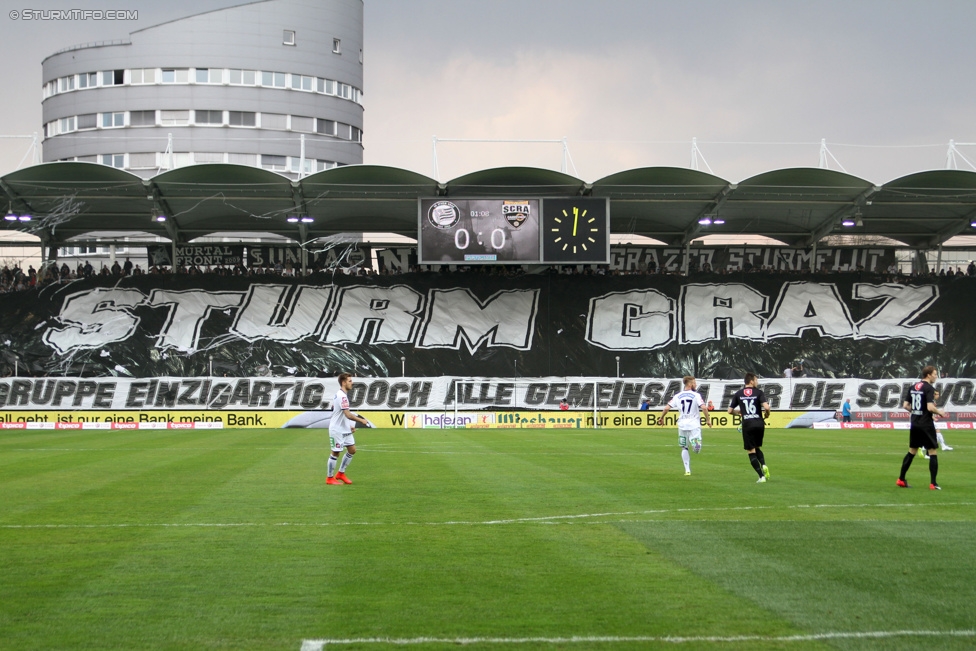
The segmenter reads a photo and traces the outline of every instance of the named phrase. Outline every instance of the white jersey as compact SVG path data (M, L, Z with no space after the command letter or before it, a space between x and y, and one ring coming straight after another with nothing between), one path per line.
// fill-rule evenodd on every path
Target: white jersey
M668 405L671 409L678 411L678 417L677 424L679 429L684 430L688 430L700 428L701 424L701 409L705 404L703 399L697 391L687 390L683 390L673 396Z
M329 426L330 433L343 435L351 433L355 422L349 419L344 415L343 411L350 408L348 397L344 391L340 388L336 393L333 399L332 406L332 417Z

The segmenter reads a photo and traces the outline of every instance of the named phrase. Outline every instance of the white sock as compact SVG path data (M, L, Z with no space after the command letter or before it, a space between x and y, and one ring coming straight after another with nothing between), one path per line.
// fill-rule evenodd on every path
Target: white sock
M683 461L686 472L690 472L690 454L688 449L683 448L681 452L682 461Z
M346 452L343 458L339 467L339 472L344 473L352 460L354 456Z
M946 443L943 436L941 432L937 432L937 440L940 446L940 447L944 449L946 447Z
M337 458L330 456L328 462L328 476L331 477L335 476Z

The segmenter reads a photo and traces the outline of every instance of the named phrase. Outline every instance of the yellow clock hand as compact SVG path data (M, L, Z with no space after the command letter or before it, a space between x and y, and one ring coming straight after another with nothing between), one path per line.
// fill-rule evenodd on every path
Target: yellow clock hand
M579 211L578 207L573 207L574 217L574 224L573 231L572 235L575 237L577 233L577 228L579 215Z

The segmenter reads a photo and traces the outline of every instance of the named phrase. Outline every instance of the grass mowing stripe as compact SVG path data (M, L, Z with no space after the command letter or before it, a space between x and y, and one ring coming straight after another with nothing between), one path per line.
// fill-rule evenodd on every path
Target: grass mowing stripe
M672 644L706 643L721 644L744 642L794 642L851 639L884 639L902 637L936 638L940 637L957 638L976 637L975 630L901 630L897 631L831 632L814 634L778 636L741 635L737 636L594 636L509 638L503 637L469 637L448 638L426 637L405 639L380 638L303 640L299 651L323 651L325 646L353 645L366 644L373 645L402 646L424 644L455 645L490 644L500 645L515 644L623 644L639 642L658 642Z

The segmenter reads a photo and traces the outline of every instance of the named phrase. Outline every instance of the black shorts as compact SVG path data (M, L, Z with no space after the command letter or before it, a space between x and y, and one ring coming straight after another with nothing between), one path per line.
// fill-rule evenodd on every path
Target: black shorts
M910 435L909 448L915 448L938 449L939 447L936 430L934 425L922 426L910 425Z
M764 431L764 424L752 425L748 423L744 423L742 429L743 446L745 450L761 447L763 445Z

